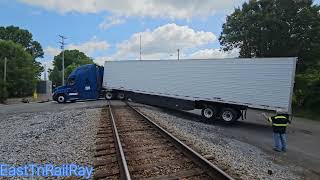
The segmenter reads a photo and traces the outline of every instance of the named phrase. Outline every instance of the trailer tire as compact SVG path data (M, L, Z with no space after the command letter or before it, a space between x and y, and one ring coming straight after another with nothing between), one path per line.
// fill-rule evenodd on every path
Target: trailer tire
M105 94L105 98L106 100L110 100L113 99L113 95L114 96L112 92L106 92Z
M216 108L215 108L212 106L207 106L203 108L201 112L202 116L204 119L204 120L208 121L206 120L210 120L214 119L214 116L215 118L217 112Z
M63 94L59 94L57 98L57 102L60 103L65 103L66 101L65 96Z
M230 108L223 108L221 112L221 118L223 121L224 122L230 124L234 123L239 118L239 114L238 111L234 110L236 109Z
M119 92L117 95L117 98L120 100L124 100L125 98L125 94L123 92Z

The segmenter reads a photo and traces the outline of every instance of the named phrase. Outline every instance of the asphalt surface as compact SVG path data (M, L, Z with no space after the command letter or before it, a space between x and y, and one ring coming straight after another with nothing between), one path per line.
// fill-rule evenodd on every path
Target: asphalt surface
M288 163L300 166L309 170L304 176L311 177L310 179L320 179L320 145L319 141L320 135L320 120L318 121L294 117L287 130L288 149L286 153L273 152L273 141L271 125L262 116L262 111L254 110L248 110L246 120L239 120L235 125L226 125L220 122L204 122L216 126L220 126L223 130L224 135L237 140L248 143L260 148L269 154L279 163ZM191 120L197 120L202 119L200 110L187 111L187 114L179 111L162 110L168 113Z
M0 116L4 116L6 115L19 113L34 112L58 112L64 110L71 109L84 108L95 108L100 107L106 104L106 100L99 100L97 101L85 101L73 103L58 104L57 102L51 101L53 102L35 103L25 103L6 105L1 105L0 103Z
M268 153L272 154L275 159L280 159L279 163L290 163L299 165L310 170L315 175L320 176L320 145L319 141L320 135L320 121L315 121L299 118L294 118L291 125L289 126L287 131L288 137L288 151L285 153L277 153L272 150L273 146L272 130L268 122L263 119L260 111L254 110L249 110L247 114L247 119L243 121L241 120L236 124L231 126L227 126L221 123L211 122L209 123L215 126L219 126L224 129L224 134L229 137L245 142L258 147ZM55 102L37 103L22 104L4 105L0 105L0 117L3 118L10 114L30 112L58 112L63 110L81 108L97 108L107 104L105 100L100 100L98 101L94 101L60 104ZM202 118L199 115L201 111L190 111L194 116L187 115L178 111L173 111L160 109L158 110L191 120Z

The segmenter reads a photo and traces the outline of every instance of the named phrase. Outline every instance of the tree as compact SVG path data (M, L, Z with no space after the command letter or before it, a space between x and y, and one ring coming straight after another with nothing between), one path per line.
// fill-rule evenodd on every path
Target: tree
M33 59L40 58L42 58L44 54L43 50L39 42L33 40L33 37L31 33L27 30L21 29L18 27L13 26L10 26L6 27L0 27L0 39L5 40L10 40L23 46L26 50L28 52L32 55Z
M82 65L88 64L92 64L94 63L92 59L84 54L85 53L78 51L80 50L65 50L64 53L65 76L65 80L73 70ZM60 54L54 57L53 64L54 68L51 70L50 71L49 78L53 83L54 85L58 86L62 84L62 75L61 70L62 72L62 51Z
M0 79L0 103L6 102L4 101L8 98L8 94L6 86L2 79Z
M23 46L26 51L27 52L31 55L34 62L33 62L36 67L37 65L37 71L36 73L39 78L44 70L44 68L40 65L42 64L34 59L39 58L43 58L44 53L40 43L36 41L33 40L33 35L27 30L21 29L18 27L13 26L9 26L7 27L0 27L0 40L10 40Z
M220 43L225 51L236 48L240 48L240 57L298 57L298 63L295 90L295 105L299 108L305 108L313 106L319 107L320 101L316 92L319 92L319 79L315 78L319 75L320 67L320 5L313 5L313 0L251 0L247 3L243 3L242 8L236 8L232 14L228 16L226 21L223 25L221 34L219 38Z
M31 95L35 87L37 79L37 72L39 71L38 66L36 66L32 57L25 49L22 45L15 43L11 41L6 41L0 40L0 75L2 81L3 78L4 60L5 56L8 60L7 63L7 80L6 84L3 83L3 80L0 84L3 87L0 87L2 90L4 85L6 86L7 91L0 92L4 93L8 93L8 97L21 97ZM1 94L0 97L5 95L6 94Z
M62 75L61 71L60 71L56 68L54 67L53 69L49 69L48 71L49 75L49 80L51 80L54 87L57 86L62 85Z
M219 39L224 50L229 50L235 48L240 48L240 57L284 57L293 56L304 57L316 48L319 48L320 38L320 17L319 13L320 7L316 5L312 5L312 0L259 0L261 1L252 0L248 3L244 3L241 8L235 9L235 12L228 16L226 23L223 24L223 30ZM305 61L313 61L309 59L302 59Z

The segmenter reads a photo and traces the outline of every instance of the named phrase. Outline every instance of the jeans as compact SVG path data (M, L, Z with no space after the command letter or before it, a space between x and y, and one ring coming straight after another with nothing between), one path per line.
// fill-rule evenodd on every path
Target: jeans
M284 132L283 134L277 133L273 133L274 143L274 148L279 151L286 151L287 147L286 142L286 135Z

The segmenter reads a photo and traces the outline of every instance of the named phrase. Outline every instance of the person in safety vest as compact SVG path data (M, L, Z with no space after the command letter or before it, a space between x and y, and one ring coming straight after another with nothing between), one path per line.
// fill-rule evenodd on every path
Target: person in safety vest
M286 152L287 148L286 132L286 128L288 125L288 123L292 123L289 120L289 115L285 112L284 111L279 109L278 111L277 109L277 114L274 116L267 118L265 114L263 114L272 125L273 131L274 146L273 150L279 152Z

